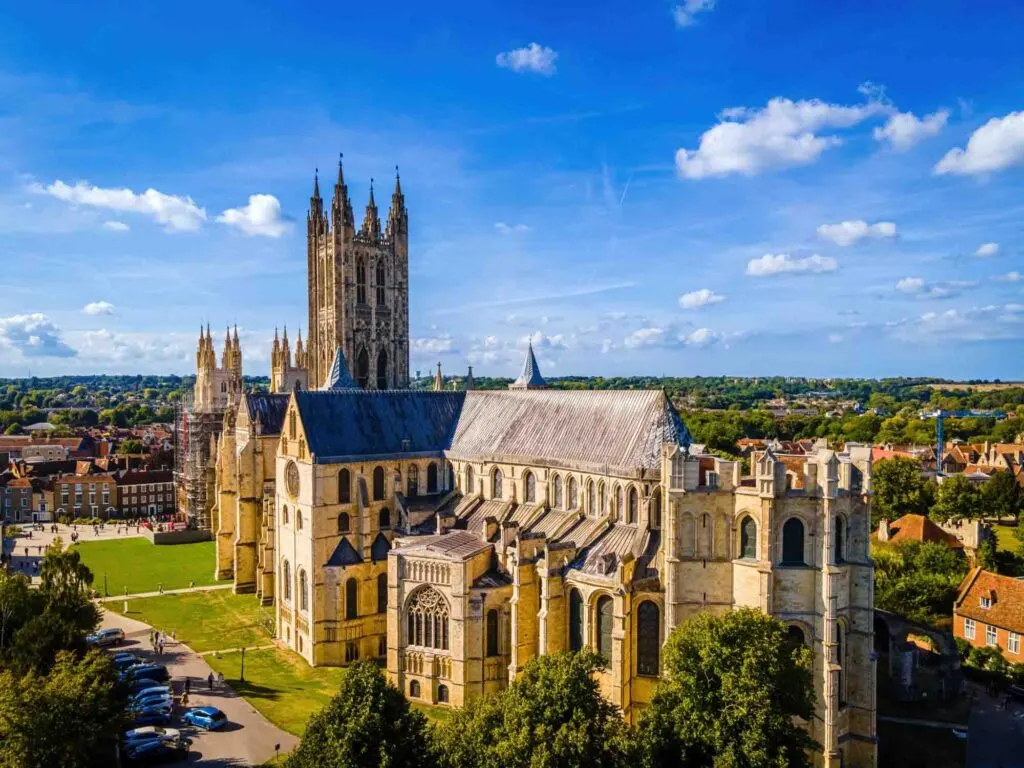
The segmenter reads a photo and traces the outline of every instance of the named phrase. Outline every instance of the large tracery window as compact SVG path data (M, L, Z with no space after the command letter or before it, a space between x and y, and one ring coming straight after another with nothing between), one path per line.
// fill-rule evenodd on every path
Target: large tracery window
M384 265L382 261L378 261L376 268L376 302L377 306L384 306L386 302L386 275Z
M449 650L449 613L448 604L440 593L431 587L426 587L417 591L410 600L407 606L407 641L409 645L444 650Z
M637 638L637 668L638 674L643 675L658 676L660 669L660 647L661 643L660 610L657 604L648 600L641 603L638 609Z
M606 595L599 598L596 605L597 633L597 651L604 658L606 665L610 666L612 658L613 599Z
M365 261L361 258L356 261L356 298L357 304L364 305L367 303L367 274Z

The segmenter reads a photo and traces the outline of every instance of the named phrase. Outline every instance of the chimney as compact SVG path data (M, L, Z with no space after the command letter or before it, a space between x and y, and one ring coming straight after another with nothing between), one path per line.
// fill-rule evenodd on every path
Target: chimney
M889 522L887 518L884 518L880 520L877 533L877 537L880 542L885 542L889 541L890 535Z

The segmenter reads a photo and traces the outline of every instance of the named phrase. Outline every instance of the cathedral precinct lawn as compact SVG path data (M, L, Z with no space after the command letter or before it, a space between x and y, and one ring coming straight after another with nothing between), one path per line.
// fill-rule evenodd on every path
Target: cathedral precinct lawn
M234 652L204 657L208 664L217 671L224 674L226 682L269 720L290 733L301 736L310 717L328 704L337 691L343 669L335 667L311 667L299 655L283 649L265 649L245 652L245 683L239 680L241 668L241 653ZM413 703L413 707L424 713L431 720L443 720L449 715L446 708Z
M1009 525L994 524L992 528L997 540L997 549L1001 551L1016 552L1020 546L1015 534L1016 527Z
M269 645L273 642L263 623L270 618L269 609L262 608L254 595L236 595L228 588L128 600L128 617L142 621L167 634L174 633L175 638L199 653L210 651ZM119 601L107 601L104 605L107 610L123 613L123 603Z
M122 595L126 586L130 594L158 591L161 585L166 589L187 588L194 580L196 587L217 584L214 578L215 560L215 545L213 541L173 545L154 545L141 536L103 541L86 541L73 545L94 575L93 587L102 595L105 587L109 595Z

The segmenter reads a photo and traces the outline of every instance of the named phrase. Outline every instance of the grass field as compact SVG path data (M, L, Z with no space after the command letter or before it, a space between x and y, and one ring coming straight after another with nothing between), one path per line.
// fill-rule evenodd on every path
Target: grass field
M184 643L197 652L269 645L273 641L260 623L262 609L254 595L236 595L226 589L129 600L128 616L146 623L166 633L174 632L177 640ZM123 606L119 600L105 603L107 609L120 613Z
M993 525L992 527L997 539L997 549L1001 551L1016 552L1019 546L1019 542L1015 536L1015 527L1011 526Z
M271 721L288 732L301 736L310 717L329 703L337 691L343 670L339 668L311 667L298 655L282 649L268 649L245 653L245 683L239 680L241 668L241 654L236 652L206 659L212 668L224 674L226 681L256 709ZM434 721L446 719L450 713L446 708L413 703L414 707Z
M94 577L93 587L103 594L105 586L109 595L121 595L127 585L128 593L156 592L162 584L164 589L186 588L194 581L196 586L214 585L215 547L214 542L157 546L142 538L134 537L107 541L84 542L74 545L85 564L92 570Z

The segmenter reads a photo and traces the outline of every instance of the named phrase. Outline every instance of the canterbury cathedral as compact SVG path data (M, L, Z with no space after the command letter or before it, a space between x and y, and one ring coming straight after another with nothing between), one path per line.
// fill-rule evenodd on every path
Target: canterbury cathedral
M788 624L791 639L812 649L817 712L805 725L823 748L815 763L828 768L876 764L871 558L869 554L871 448L851 444L841 453L820 444L803 456L755 452L748 467L707 453L694 440L663 390L572 391L549 388L531 348L526 350L521 374L507 390L475 390L469 375L462 390L446 389L439 374L432 389L409 389L409 217L397 175L385 222L379 216L372 189L358 230L340 162L331 200L326 209L315 179L307 217L308 321L306 342L274 336L270 394L241 390L241 348L231 337L223 366L204 374L202 396L221 421L210 451L209 517L216 542L216 575L274 610L277 642L314 665L344 665L359 659L376 659L410 700L451 707L503 688L537 655L592 647L607 660L598 680L603 694L634 723L652 697L661 669L661 648L671 628L702 612L723 613L742 606L756 607ZM209 369L213 342L202 336L200 364Z

